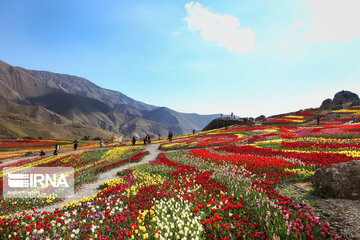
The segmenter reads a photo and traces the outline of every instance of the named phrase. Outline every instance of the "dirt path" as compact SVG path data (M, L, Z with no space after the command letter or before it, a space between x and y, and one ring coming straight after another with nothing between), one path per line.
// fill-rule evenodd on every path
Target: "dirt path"
M51 205L36 209L38 211L52 211L60 207L66 203L75 200L79 201L85 197L90 197L98 192L98 188L101 183L112 179L116 177L116 173L121 170L126 169L133 166L149 162L151 160L155 160L158 154L162 152L161 150L157 150L160 144L150 144L152 145L147 145L145 150L151 154L145 156L140 162L126 164L121 166L122 167L115 168L107 172L100 174L95 182L88 183L81 186L81 188L76 191L74 195L74 198L65 200L57 203L53 205Z

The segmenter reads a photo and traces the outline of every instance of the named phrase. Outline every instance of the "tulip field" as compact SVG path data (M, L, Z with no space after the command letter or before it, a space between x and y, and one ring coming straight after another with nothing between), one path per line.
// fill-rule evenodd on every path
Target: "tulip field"
M139 160L146 152L142 151L144 147L138 146L133 147L123 147L108 149L87 151L74 154L59 155L53 156L44 156L35 158L27 159L13 163L1 165L1 169L5 167L13 168L18 167L73 167L75 176L75 189L82 184L93 181L99 173L104 172L117 166L133 161ZM21 210L27 210L50 204L58 200L53 196L48 196L44 198L26 199L0 199L0 214L3 215L7 213L14 212ZM3 171L0 174L0 191L2 194L3 180Z
M35 139L37 140L29 139L5 139L0 141L0 160L5 159L17 157L21 157L29 153L39 153L41 150L46 151L53 151L55 148L56 143L61 146L61 150L69 150L73 149L73 142L66 140L55 140ZM99 141L86 141L84 142L80 141L78 149L84 149L99 148ZM112 143L105 143L105 147L110 147L118 144Z
M218 129L178 138L171 142L164 140L159 141L161 153L149 163L141 164L129 169L122 170L111 180L100 184L98 193L78 201L69 202L53 212L36 212L36 208L51 203L53 199L37 200L32 202L4 199L0 199L0 239L246 239L338 239L337 233L330 232L328 223L315 214L312 208L278 192L275 187L282 182L311 181L315 169L332 164L360 159L360 124L323 124L318 126L313 124L301 124L308 113L302 117L290 117L281 119L295 123L290 125L238 126ZM62 156L42 157L15 163L10 166L71 166L75 168L75 186L93 181L97 174L118 166L131 159L138 160L146 153L140 145L97 150Z

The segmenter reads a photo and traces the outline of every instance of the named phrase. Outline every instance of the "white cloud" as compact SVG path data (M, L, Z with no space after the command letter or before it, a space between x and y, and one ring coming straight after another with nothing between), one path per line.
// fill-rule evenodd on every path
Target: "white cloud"
M298 30L304 25L305 21L305 19L301 19L297 21L290 27L290 31L293 32L297 31Z
M245 28L241 28L240 24L237 18L233 16L229 15L222 15L215 13L213 13L202 7L200 3L196 2L197 3L191 2L185 5L188 14L185 19L188 24L188 28L191 30L199 30L201 33L201 37L206 41L215 41L221 45L226 47L228 51L233 52L239 53L244 52L249 52L255 48L255 41L254 34L250 27Z
M360 0L304 0L309 8L310 26L310 30L305 33L305 37L310 40L321 41L333 41L337 42L342 41L350 41L360 37L360 29L359 25L360 21Z

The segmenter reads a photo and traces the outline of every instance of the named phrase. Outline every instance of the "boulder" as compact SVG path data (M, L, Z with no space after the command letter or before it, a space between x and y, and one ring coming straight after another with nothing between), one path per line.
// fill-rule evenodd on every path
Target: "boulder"
M227 117L223 117L221 118L217 118L211 121L202 131L206 131L219 128L226 127L232 125L247 125L250 121L247 120L247 118L242 118L238 119Z
M332 99L327 99L323 101L320 107L320 109L327 109L336 110L341 109L345 107L355 106L360 105L360 100L358 95L352 92L343 90L335 94L334 98Z
M337 198L348 199L360 199L360 160L355 160L347 162L335 164L330 166L321 168L315 171L314 178L315 187L321 189L323 193L331 197Z
M266 120L266 117L263 115L261 115L255 118L256 123L257 122L261 122Z
M333 99L327 98L329 99L324 100L321 105L320 108L321 109L330 109L333 101L331 100Z
M349 91L344 91L344 90L335 94L333 101L333 102L338 104L339 105L340 105L348 103L359 102L360 100L357 94L353 93Z

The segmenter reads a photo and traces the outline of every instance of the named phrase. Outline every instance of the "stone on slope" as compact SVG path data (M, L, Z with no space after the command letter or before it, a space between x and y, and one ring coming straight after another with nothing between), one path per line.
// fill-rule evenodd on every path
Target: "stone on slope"
M314 179L315 187L320 188L322 192L329 196L337 198L348 199L360 199L360 160L354 160L347 162L334 164L330 166L321 168L316 171L314 175Z

